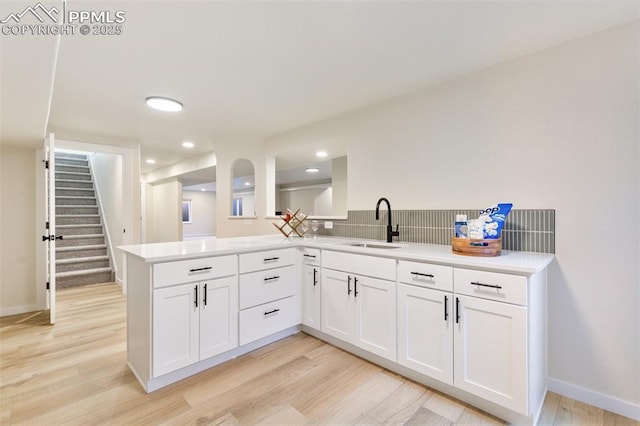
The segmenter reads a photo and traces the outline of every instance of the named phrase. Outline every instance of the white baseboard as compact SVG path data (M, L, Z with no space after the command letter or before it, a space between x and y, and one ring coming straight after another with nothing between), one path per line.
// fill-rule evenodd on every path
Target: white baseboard
M44 307L40 307L36 304L27 305L17 306L12 307L0 308L0 317L8 316L13 315L31 312L38 311L45 309Z
M640 404L635 403L623 400L569 383L549 377L548 382L548 390L553 392L593 406L639 421L640 421Z

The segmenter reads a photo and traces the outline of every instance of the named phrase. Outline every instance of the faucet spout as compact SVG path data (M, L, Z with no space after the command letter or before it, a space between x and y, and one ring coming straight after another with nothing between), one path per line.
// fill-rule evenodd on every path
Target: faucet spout
M396 231L393 231L392 222L392 213L390 203L388 199L382 196L377 202L376 206L375 215L375 219L379 221L379 216L380 204L385 201L388 211L388 223L386 231L387 238L387 242L392 242L394 236L399 236L399 225L396 226Z

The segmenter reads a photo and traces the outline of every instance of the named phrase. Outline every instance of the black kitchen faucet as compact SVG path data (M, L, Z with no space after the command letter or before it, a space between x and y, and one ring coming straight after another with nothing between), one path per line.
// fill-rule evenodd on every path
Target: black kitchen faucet
M375 215L375 219L379 221L379 211L381 202L386 202L388 210L388 223L386 231L387 238L387 242L392 242L394 236L399 236L399 224L396 225L396 229L397 230L393 231L392 224L392 216L390 203L388 199L383 197L377 201Z

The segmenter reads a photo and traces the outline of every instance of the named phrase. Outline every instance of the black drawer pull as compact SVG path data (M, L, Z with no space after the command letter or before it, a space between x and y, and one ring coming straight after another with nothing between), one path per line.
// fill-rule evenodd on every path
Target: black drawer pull
M456 313L456 323L459 323L460 318L460 314L459 299L460 298L456 297L456 307L455 305Z
M313 268L313 285L316 286L317 284L317 269L315 268Z
M432 274L428 274L417 272L411 272L412 275L421 276L430 278L434 278L434 275Z
M202 272L210 270L214 268L210 266L209 267L195 268L189 270L190 273Z
M354 297L357 297L358 293L357 288L357 281L358 283L357 277L354 277Z
M205 307L207 304L207 283L204 284L203 293L203 301Z
M198 306L198 288L197 284L194 288L195 295L194 300L194 304L196 309Z
M448 319L448 296L446 295L444 295L444 317L445 323Z
M276 309L275 309L271 311L265 312L264 315L265 316L276 313L280 311L277 307Z
M279 260L279 257L273 257L271 258L266 258L262 261L267 262L275 261Z
M279 279L281 277L279 276L275 276L271 277L268 277L264 278L265 283L266 282Z
M315 255L305 254L304 253L304 257L314 258L315 260L316 256Z
M486 284L478 282L471 282L470 284L479 286L493 288L498 289L502 289L502 286L498 285Z

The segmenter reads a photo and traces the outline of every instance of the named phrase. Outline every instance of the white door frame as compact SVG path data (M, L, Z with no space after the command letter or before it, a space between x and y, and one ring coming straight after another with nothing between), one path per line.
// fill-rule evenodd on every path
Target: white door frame
M123 244L140 244L141 238L140 170L140 149L139 145L131 147L98 144L94 143L60 139L56 139L56 148L91 152L115 154L123 156L123 225L127 232L123 236ZM45 255L44 244L40 241L36 251L37 268L36 273L36 286L37 304L41 309L45 309L47 303ZM36 154L36 180L37 184L36 191L36 229L41 229L45 206L44 183L41 178L41 162L43 153ZM125 256L117 252L115 256L122 256L122 285L123 293L126 293L126 263Z

